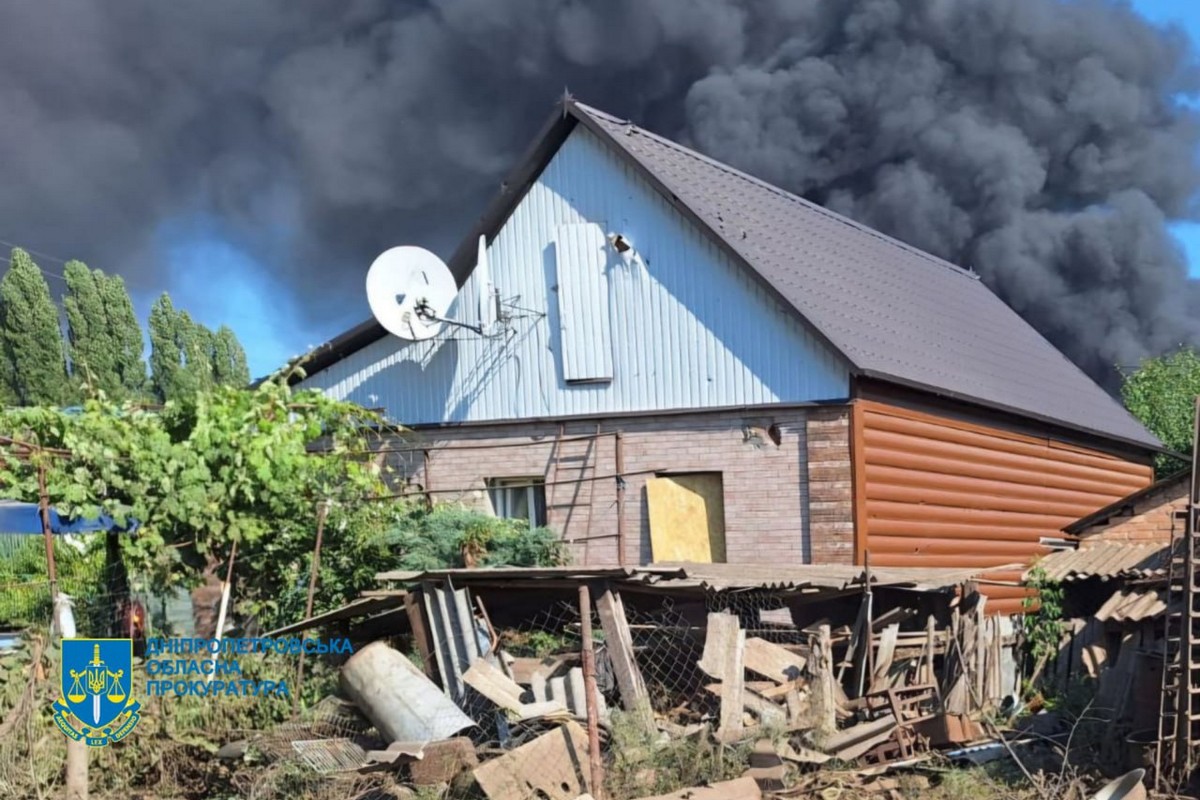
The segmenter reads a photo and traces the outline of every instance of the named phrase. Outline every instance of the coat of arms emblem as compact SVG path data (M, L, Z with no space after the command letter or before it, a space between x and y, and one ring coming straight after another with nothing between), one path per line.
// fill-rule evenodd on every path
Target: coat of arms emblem
M54 716L57 726L70 738L83 741L90 746L100 747L125 738L140 719L140 704L132 699L133 648L131 639L63 639L62 644L62 695L54 704Z

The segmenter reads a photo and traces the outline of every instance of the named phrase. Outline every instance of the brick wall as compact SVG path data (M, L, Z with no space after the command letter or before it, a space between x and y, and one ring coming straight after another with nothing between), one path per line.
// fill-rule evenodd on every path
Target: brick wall
M855 555L851 457L849 444L850 419L846 409L842 408L813 409L806 419L807 441L809 532L812 563L853 563Z
M719 412L638 417L604 421L598 428L596 421L575 421L564 424L563 438L588 437L561 443L557 460L554 453L559 424L535 422L414 431L402 446L429 446L429 470L424 475L422 452L391 453L388 460L416 491L428 484L439 501L459 501L485 510L490 508L485 485L489 478L539 477L545 479L548 521L571 545L575 562L596 565L618 564L617 541L616 433L621 431L625 481L625 561L627 565L652 561L645 484L657 472L721 472L723 481L727 560L731 563L847 563L854 558L850 470L848 408L839 406L746 412ZM771 440L772 425L778 433L779 446ZM577 476L601 478L574 483Z
M1117 541L1147 543L1165 543L1169 542L1174 525L1182 525L1183 521L1174 519L1174 512L1187 508L1188 480L1178 479L1167 483L1134 503L1131 508L1122 509L1109 518L1090 527L1079 534L1084 538L1080 546L1085 547L1090 543L1104 541Z

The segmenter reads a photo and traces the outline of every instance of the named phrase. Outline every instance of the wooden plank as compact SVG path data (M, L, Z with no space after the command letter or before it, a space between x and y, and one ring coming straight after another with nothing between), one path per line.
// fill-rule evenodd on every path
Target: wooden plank
M576 723L569 721L563 725L504 755L487 762L473 771L476 782L490 800L526 800L531 797L542 797L548 800L575 800L579 795L591 791L588 769L588 745L586 732Z
M914 608L904 607L896 607L882 614L874 619L872 623L872 628L874 633L879 633L885 629L889 625L901 623L917 615L918 610Z
M886 627L880 637L879 646L875 660L875 667L871 679L869 692L876 692L888 687L889 681L889 675L894 659L898 634L898 624L893 624Z
M950 636L951 640L948 644L943 677L943 693L945 708L948 713L960 715L966 714L970 710L969 695L967 680L967 666L963 659L966 651L955 645L956 641L960 646L964 635L965 621L958 608L952 611Z
M742 695L742 708L750 712L766 727L784 727L788 721L786 712L782 707L750 689L744 687ZM722 696L722 701L724 705L724 690L726 683L707 683L704 688L711 693Z
M706 637L702 657L698 665L703 672L721 681L721 701L719 726L716 736L721 742L736 741L743 733L742 717L744 702L744 663L745 633L740 627L738 618L733 614L717 612L708 614Z
M782 684L794 681L803 675L806 663L805 658L761 638L752 637L745 640L744 662L746 669Z
M837 698L834 687L833 658L830 625L821 625L819 629L813 645L813 656L810 668L813 674L811 685L811 698L814 729L820 737L825 737L836 731L836 718Z
M625 710L645 731L651 733L655 731L653 715L644 681L635 659L632 637L619 593L607 588L597 600L596 604L610 660Z
M464 682L499 707L522 721L542 717L565 717L569 713L564 703L554 700L543 702L524 703L522 699L523 691L522 687L511 680L496 667L482 659L476 659L463 676Z
M752 777L742 777L734 780L715 783L704 787L692 787L666 794L640 798L637 800L761 800L762 794L758 785Z
M438 666L435 659L433 642L425 622L421 599L424 592L420 589L415 589L404 595L404 605L405 609L422 664L423 670L427 676L436 681L438 677Z
M862 723L840 731L828 737L823 744L823 749L830 755L840 760L847 761L858 758L876 745L887 739L898 726L894 715L889 714L878 719Z

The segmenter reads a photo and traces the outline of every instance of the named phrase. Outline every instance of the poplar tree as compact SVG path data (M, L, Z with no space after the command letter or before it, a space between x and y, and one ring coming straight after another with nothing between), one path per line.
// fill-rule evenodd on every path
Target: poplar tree
M202 324L192 319L185 310L177 315L177 334L183 359L181 378L181 390L185 393L192 393L209 389L214 385L214 368L212 359L214 338L213 333Z
M12 386L18 402L25 405L56 405L65 401L69 394L68 383L59 312L52 300L49 288L40 270L27 252L19 248L13 248L10 269L0 281L0 334L12 366Z
M168 294L164 292L153 304L149 317L149 333L151 346L150 367L152 391L161 402L180 395L180 382L183 360L178 333L179 319Z
M217 384L244 387L251 381L245 352L234 332L227 325L221 325L213 338L213 357L214 379Z
M131 298L123 280L120 276L106 276L100 285L109 327L109 333L113 349L113 360L118 382L127 398L141 395L146 389L146 366L143 355L144 345L143 334L135 313Z
M68 328L68 353L75 379L102 391L110 397L118 397L122 392L115 361L115 348L101 288L106 279L102 272L89 270L82 262L72 260L66 263L64 273L67 289L63 302Z

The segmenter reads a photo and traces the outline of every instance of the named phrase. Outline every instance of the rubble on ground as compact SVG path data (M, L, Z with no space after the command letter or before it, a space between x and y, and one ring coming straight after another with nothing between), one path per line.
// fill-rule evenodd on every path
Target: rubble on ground
M350 632L376 639L342 666L342 688L373 727L375 746L360 746L361 761L333 747L324 759L358 771L389 770L413 786L469 787L491 800L604 798L625 799L799 797L828 785L831 776L865 794L899 798L895 770L942 758L1005 750L1010 746L991 721L1001 708L1014 712L1019 683L1018 637L1011 619L987 614L987 599L973 576L950 570L842 571L717 569L727 565L700 565L703 569L657 567L644 570L455 570L417 575L386 575L374 598L394 598L394 610L360 620ZM673 787L655 759L688 749L711 759L712 768L694 785ZM583 652L583 617L570 601L583 588L588 604L593 651Z

